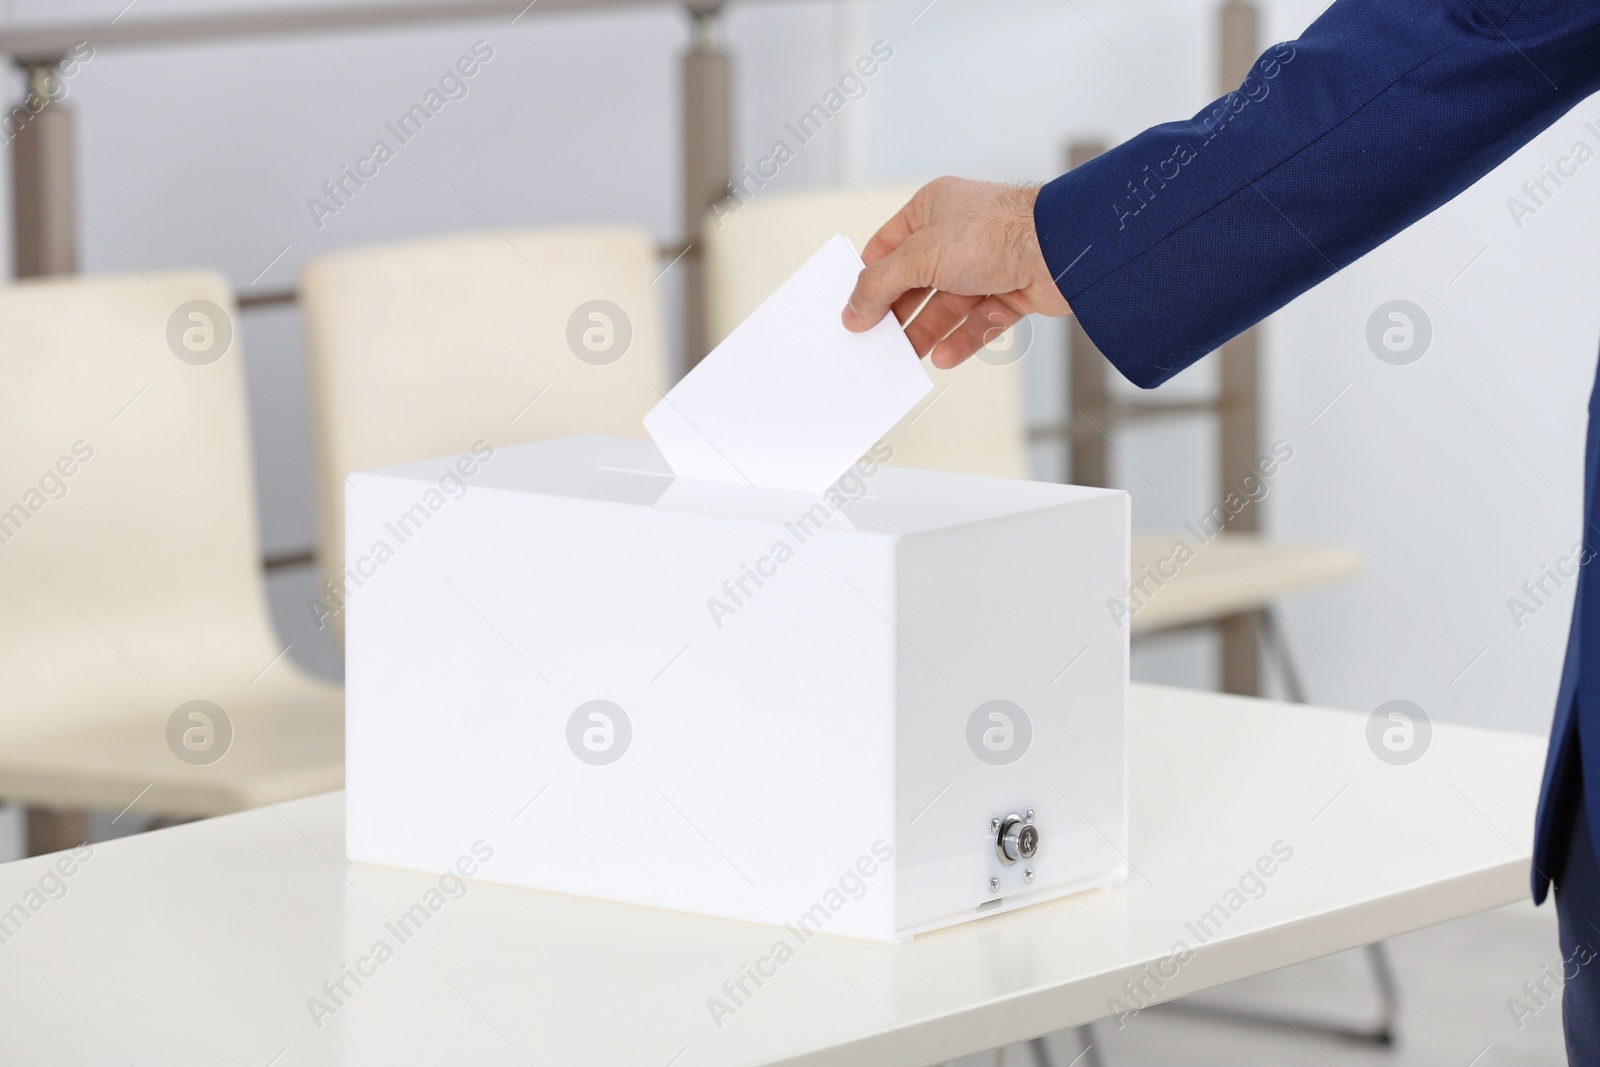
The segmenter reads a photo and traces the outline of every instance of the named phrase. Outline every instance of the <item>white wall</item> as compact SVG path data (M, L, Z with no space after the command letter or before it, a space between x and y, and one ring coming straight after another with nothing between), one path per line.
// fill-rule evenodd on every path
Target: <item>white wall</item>
M1368 577L1358 586L1295 605L1289 615L1324 656L1308 651L1301 658L1320 700L1365 709L1397 696L1412 699L1439 718L1543 731L1551 713L1572 605L1573 582L1518 629L1506 602L1568 551L1580 537L1584 426L1600 331L1600 163L1591 163L1533 218L1516 228L1505 202L1581 137L1600 150L1600 139L1582 129L1584 120L1600 121L1600 100L1589 100L1452 203L1298 301L1271 323L1270 431L1301 446L1275 502L1273 529L1284 535L1349 540L1368 553ZM1421 362L1389 367L1373 357L1364 340L1367 318L1379 304L1398 297L1418 303L1433 321L1434 343ZM1315 4L1283 4L1274 25L1285 35L1317 9ZM1351 389L1312 426L1309 420L1348 383Z
M1600 161L1517 230L1504 200L1600 116L1600 100L1579 110L1453 204L1286 309L1268 325L1266 440L1282 437L1297 448L1267 503L1267 526L1281 536L1348 541L1365 551L1369 572L1357 585L1289 601L1296 653L1318 702L1365 709L1396 696L1414 699L1436 717L1541 731L1549 719L1571 590L1516 628L1504 601L1578 539L1584 409L1600 326L1594 295L1600 288ZM665 5L593 16L547 15L410 30L100 54L73 81L82 145L83 266L91 272L213 264L244 292L286 244L290 247L254 288L288 285L301 261L328 249L437 231L618 219L640 223L664 240L677 237L677 57L690 39L683 17ZM1196 111L1215 85L1213 4L1207 0L807 0L731 3L721 42L739 66L736 159L753 161L877 39L896 53L842 117L783 170L776 184L901 180L947 172L1002 178L1046 178L1057 173L1068 137L1124 138L1147 125ZM245 325L266 547L281 551L310 543L309 463L296 314L284 310L251 314ZM1140 525L1172 528L1213 505L1212 432L1201 424L1131 430L1117 441ZM497 50L480 75L347 209L315 229L304 201L479 38ZM1409 368L1381 364L1365 345L1366 318L1379 303L1400 296L1422 305L1434 323L1433 349ZM1140 676L1203 685L1214 678L1203 638L1149 647L1137 659ZM1041 324L1029 360L1035 418L1058 414L1061 330ZM10 0L11 19L112 18L126 0ZM275 579L283 623L301 655L330 662L304 632L302 578ZM1269 37L1292 38L1324 5L1278 0L1267 3ZM143 0L125 18L230 4ZM1215 369L1203 362L1166 388L1206 391ZM1036 453L1041 477L1061 470L1054 448Z

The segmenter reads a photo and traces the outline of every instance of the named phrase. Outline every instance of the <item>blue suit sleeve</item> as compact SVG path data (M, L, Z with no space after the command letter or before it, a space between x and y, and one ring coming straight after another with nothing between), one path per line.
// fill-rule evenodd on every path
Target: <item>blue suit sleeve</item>
M1190 119L1158 126L1042 187L1034 220L1046 263L1089 337L1127 378L1152 388L1458 194L1600 86L1600 2L1581 0L1337 0L1300 38L1264 52L1240 87Z

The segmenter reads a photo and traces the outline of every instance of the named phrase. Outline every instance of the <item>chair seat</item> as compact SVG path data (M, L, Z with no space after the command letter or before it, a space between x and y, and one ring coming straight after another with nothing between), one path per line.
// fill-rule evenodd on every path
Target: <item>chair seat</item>
M1353 581L1362 571L1362 558L1356 549L1341 545L1282 541L1251 534L1223 533L1206 544L1187 533L1179 535L1135 534L1132 540L1132 575L1138 597L1130 621L1132 634L1141 635L1209 622L1240 613L1259 610L1285 596ZM1175 547L1180 541L1193 551L1192 558L1180 563Z
M244 678L228 687L207 689L205 699L224 709L233 731L226 754L208 765L193 765L178 757L168 743L168 721L177 705L141 690L125 689L117 693L61 691L50 705L38 708L38 725L22 732L8 732L0 752L0 796L26 804L46 807L124 809L181 817L218 815L341 788L343 783L343 696L341 687L306 674L282 661L254 683Z

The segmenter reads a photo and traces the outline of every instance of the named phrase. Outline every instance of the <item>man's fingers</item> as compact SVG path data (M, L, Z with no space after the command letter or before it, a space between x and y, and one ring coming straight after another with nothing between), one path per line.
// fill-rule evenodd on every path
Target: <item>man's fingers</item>
M893 303L892 309L898 321L903 325L910 321L933 293L932 289L925 287L908 291Z
M871 265L897 249L927 224L928 216L927 208L933 183L926 184L880 228L869 241L861 253L864 264Z
M882 319L893 303L912 290L930 286L932 269L930 258L921 252L917 240L908 240L895 250L865 268L860 274L842 317L845 327L858 332L870 328Z
M996 339L1006 330L1022 318L1022 313L998 297L990 296L985 298L973 308L964 321L937 344L930 355L930 361L937 369L948 369L957 366L979 349Z
M869 272L886 262L905 258L908 252L919 252L913 240L929 222L932 197L941 184L948 184L949 179L939 179L924 186L872 236L861 254L868 271L863 272L842 317L847 328L857 331L864 330L877 323L890 308L894 309L900 321L905 322L926 299L931 281L931 260L926 257L923 266L898 264L886 284L879 288L882 278L869 281Z
M973 296L964 296L941 291L936 293L917 316L906 328L906 336L919 356L927 355L935 345L961 323L984 298Z

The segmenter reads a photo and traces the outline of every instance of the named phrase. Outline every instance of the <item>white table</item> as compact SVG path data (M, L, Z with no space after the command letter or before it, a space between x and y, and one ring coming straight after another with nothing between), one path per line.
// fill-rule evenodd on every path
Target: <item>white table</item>
M1196 951L1151 992L1162 1000L1513 901L1526 894L1532 820L1544 744L1542 738L1436 724L1428 753L1409 767L1384 764L1367 748L1365 715L1168 689L1134 688L1132 876L1125 888L1087 894L937 932L900 948L814 936L718 1028L706 1004L780 936L771 928L475 883L401 942L384 925L423 900L436 878L346 863L342 856L342 795L330 794L101 845L0 947L0 1063L330 1065L334 1064L613 1065L633 1067L823 1063L880 1067L932 1063L1107 1016L1109 1000L1183 941ZM395 949L334 1014L315 1024L307 1001L382 938ZM53 860L47 856L0 866L0 910L24 900ZM1294 854L1231 912L1228 891L1280 841ZM1189 927L1219 903L1225 913L1203 944Z

